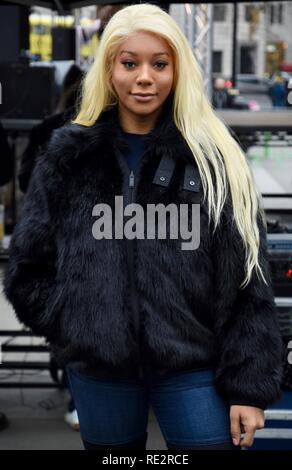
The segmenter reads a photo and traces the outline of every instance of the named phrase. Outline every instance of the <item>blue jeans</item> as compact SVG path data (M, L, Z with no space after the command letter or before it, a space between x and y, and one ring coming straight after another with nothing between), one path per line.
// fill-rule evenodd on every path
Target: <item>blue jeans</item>
M240 450L232 442L230 432L229 405L217 394L214 385L214 374L212 370L173 372L159 375L145 368L143 377L124 380L120 379L102 379L82 374L74 369L67 367L68 376L79 419L81 436L86 450L125 448L146 449L148 414L150 404L154 412L167 445L168 449L217 449Z

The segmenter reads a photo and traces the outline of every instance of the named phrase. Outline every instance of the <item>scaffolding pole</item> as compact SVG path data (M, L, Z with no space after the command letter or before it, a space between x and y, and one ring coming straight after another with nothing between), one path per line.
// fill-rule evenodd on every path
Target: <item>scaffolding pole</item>
M186 3L184 6L184 32L189 42L200 67L202 74L206 91L209 97L211 97L212 91L212 72L213 66L212 61L213 39L213 5L201 3L199 4L194 4Z

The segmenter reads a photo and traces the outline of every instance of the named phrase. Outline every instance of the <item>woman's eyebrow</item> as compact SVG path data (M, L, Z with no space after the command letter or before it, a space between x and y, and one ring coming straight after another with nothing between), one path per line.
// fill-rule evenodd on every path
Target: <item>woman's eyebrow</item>
M126 53L130 54L134 56L137 56L138 54L134 52L130 51L123 50L120 54ZM164 55L168 55L168 56L170 55L166 52L157 52L159 53L154 53L153 56Z

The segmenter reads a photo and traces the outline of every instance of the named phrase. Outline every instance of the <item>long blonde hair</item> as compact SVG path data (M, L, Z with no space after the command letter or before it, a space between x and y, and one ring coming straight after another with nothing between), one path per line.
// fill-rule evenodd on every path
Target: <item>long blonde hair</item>
M122 42L133 33L139 31L151 32L164 38L173 51L175 59L173 89L174 93L173 108L173 118L175 123L191 150L198 167L203 185L204 199L208 196L209 226L211 218L214 222L214 232L219 223L221 213L228 195L228 187L233 208L233 219L244 244L245 250L245 265L246 277L240 287L244 287L249 283L254 268L260 273L265 283L267 284L259 262L259 254L260 236L257 221L258 209L266 230L266 223L259 193L244 154L240 147L221 120L217 117L204 90L202 74L188 41L177 24L167 13L157 6L145 3L125 7L116 13L107 24L99 44L94 62L84 79L80 109L74 123L89 126L93 125L103 111L118 102L118 98L110 82L112 66L118 49ZM214 175L212 179L211 169Z

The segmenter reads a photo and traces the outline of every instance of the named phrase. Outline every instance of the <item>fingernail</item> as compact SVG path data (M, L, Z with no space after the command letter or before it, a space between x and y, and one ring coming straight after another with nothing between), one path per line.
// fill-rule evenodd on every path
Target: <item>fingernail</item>
M234 445L237 445L237 439L233 438L232 440Z

